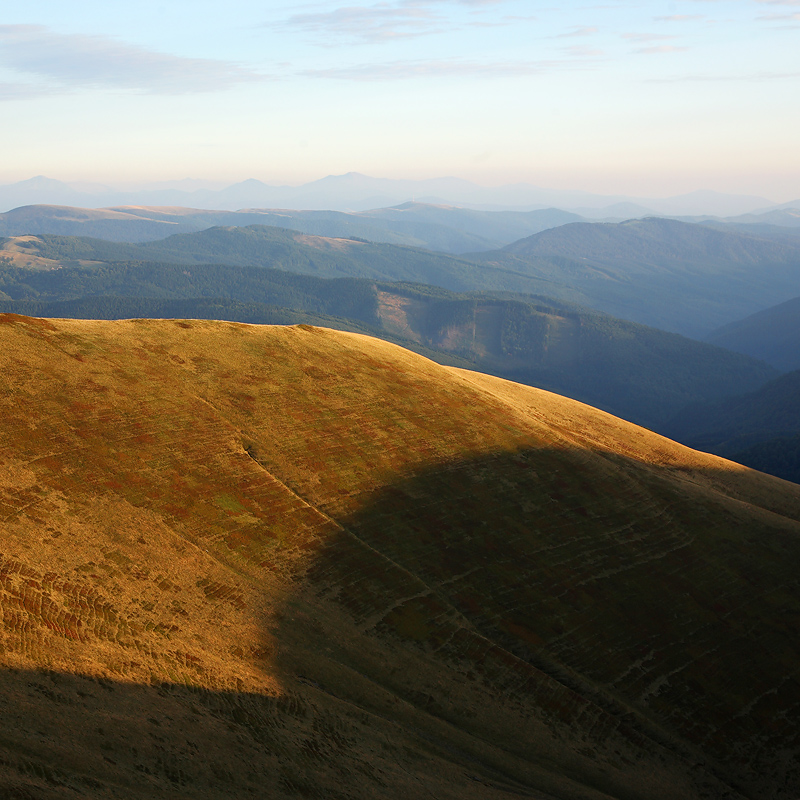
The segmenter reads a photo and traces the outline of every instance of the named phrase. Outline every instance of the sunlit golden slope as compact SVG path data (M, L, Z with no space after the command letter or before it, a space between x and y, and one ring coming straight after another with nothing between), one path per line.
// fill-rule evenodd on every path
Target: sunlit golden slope
M795 798L800 788L798 772L800 488L688 449L580 404L535 389L440 366L380 340L310 327L274 328L210 322L37 320L0 314L0 796L20 798L306 797L331 799L524 797L583 799Z

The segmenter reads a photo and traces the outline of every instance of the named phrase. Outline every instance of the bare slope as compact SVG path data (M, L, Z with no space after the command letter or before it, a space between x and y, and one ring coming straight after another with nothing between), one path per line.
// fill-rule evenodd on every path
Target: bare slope
M800 524L800 488L688 449L573 401L487 376L445 368L380 340L315 328L268 328L227 323L47 321L4 315L0 319L0 687L0 795L25 798L100 797L535 798L654 800L794 797L800 789L797 717Z

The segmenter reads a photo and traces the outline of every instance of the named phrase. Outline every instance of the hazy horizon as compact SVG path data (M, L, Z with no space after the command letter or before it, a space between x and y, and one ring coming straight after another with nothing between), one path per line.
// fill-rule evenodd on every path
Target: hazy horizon
M95 181L79 178L66 180L43 174L30 175L19 180L0 181L0 188L42 179L57 181L89 193L100 193L105 190L119 192L164 189L173 189L185 191L219 190L256 181L272 188L298 188L326 180L347 178L353 176L379 181L433 182L440 181L462 181L480 188L497 189L519 185L523 185L549 191L582 193L612 199L629 196L641 199L667 199L689 195L712 194L760 197L778 204L797 199L800 195L800 185L794 194L790 193L781 198L766 197L762 194L750 192L722 191L703 186L685 191L661 195L637 195L633 193L592 191L577 185L560 187L535 183L528 181L500 181L474 180L455 175L431 175L418 178L398 177L387 175L368 175L352 169L344 173L320 175L305 181L285 181L254 177L250 175L221 179L208 179L201 176L188 176L181 178L126 180L111 178L105 181Z
M13 124L5 125L0 140L9 159L0 171L0 184L42 175L65 182L132 183L197 179L229 184L249 178L291 186L350 171L394 179L424 179L450 175L486 186L523 182L553 189L665 198L698 190L762 196L778 203L800 196L799 107L793 102L800 76L796 62L800 16L799 0L662 0L649 4L549 6L528 0L387 0L353 5L329 0L298 5L232 0L223 8L207 0L189 4L144 0L134 8L90 0L74 7L35 0L5 11L0 28L0 101Z

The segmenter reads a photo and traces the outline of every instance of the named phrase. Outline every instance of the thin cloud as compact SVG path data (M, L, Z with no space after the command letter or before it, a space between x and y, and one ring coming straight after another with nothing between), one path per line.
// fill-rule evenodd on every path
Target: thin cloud
M340 7L326 12L294 14L277 27L291 28L327 38L342 38L365 43L384 42L399 39L413 38L452 29L446 23L446 17L435 10L451 5L475 8L476 14L489 7L501 4L504 0L400 0L392 3L384 1L372 5Z
M421 60L417 61L398 61L379 64L370 63L341 68L334 68L304 71L300 74L304 77L362 81L387 81L420 78L433 78L465 77L480 78L517 77L541 74L567 66L579 67L578 62L554 61L526 61L486 62L451 60Z
M705 82L760 82L800 78L800 72L792 72L788 73L755 73L747 75L720 75L716 76L706 75L691 75L668 78L656 78L650 79L646 82L658 83Z
M502 27L506 27L519 24L521 22L527 22L538 21L538 17L534 16L512 16L508 15L496 20L491 21L487 20L474 21L466 24L470 27L493 28Z
M687 51L690 48L670 45L661 45L659 46L641 48L634 51L637 54L663 54L683 52Z
M800 6L800 0L757 0L755 1L763 4L774 5L779 5Z
M658 16L654 18L656 21L663 22L679 22L701 20L705 18L703 15L674 14L676 15L662 16Z
M564 51L577 58L596 58L604 56L605 54L603 50L580 45L574 45L563 49Z
M558 38L566 38L590 36L598 32L598 28L593 26L574 26L571 31L558 35Z
M43 86L29 88L42 94L65 89L90 88L107 88L129 90L150 94L180 94L223 90L240 83L260 80L265 77L230 62L207 59L186 58L158 52L121 42L113 38L95 35L59 34L41 25L0 25L0 66L21 73L33 76L43 82Z
M0 83L0 102L20 100L27 100L49 95L56 94L56 91L45 87L23 83Z
M678 38L673 35L645 33L621 33L622 38L638 42L660 41Z
M332 35L372 42L403 38L415 37L435 32L442 22L442 18L426 7L399 7L381 3L370 7L341 7L330 12L294 15L285 22L286 26L300 29L310 33Z
M800 12L796 13L788 14L782 14L762 15L756 18L760 21L800 21Z

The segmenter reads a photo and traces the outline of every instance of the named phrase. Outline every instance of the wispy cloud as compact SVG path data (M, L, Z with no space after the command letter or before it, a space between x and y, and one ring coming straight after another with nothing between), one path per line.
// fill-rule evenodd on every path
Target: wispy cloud
M571 30L558 36L557 38L568 38L589 36L598 32L598 28L593 26L574 26Z
M112 88L152 94L180 94L223 90L237 84L264 79L261 75L231 62L175 56L124 43L110 37L75 34L60 34L40 25L0 25L0 66L31 77L39 82L27 86L28 96L81 88Z
M52 94L55 92L44 87L23 83L0 83L0 102L18 100L27 100Z
M670 45L661 45L652 47L640 48L633 52L637 54L665 54L683 52L687 51L690 48Z
M533 16L516 16L506 15L499 19L491 20L486 19L473 21L466 24L470 27L493 28L506 27L516 25L522 22L530 22L537 21L539 17Z
M705 19L704 15L674 14L676 15L658 16L654 18L656 21L663 22L680 22L700 20Z
M650 79L646 82L653 83L679 83L683 82L712 83L720 82L724 83L739 82L762 82L800 78L800 72L775 73L773 72L763 72L759 73L730 75L693 75L679 76L668 78L656 78Z
M762 15L756 18L759 22L775 23L772 29L797 29L800 25L800 12L799 13L785 14Z
M664 34L642 33L621 33L622 38L637 42L663 41L677 38L676 36Z
M323 43L332 44L341 39L366 43L411 38L449 30L446 14L441 13L448 6L472 7L478 14L483 9L501 4L506 0L397 0L393 2L383 1L370 5L344 6L325 12L294 14L277 27L297 29L324 38Z
M487 78L528 76L547 73L555 69L571 68L578 69L587 67L586 63L577 61L513 61L485 62L441 59L436 60L398 61L376 64L372 63L343 67L305 71L299 74L305 77L326 78L361 81L380 81L435 77L439 78L456 77Z
M371 42L402 38L414 37L434 32L442 21L441 17L433 13L430 8L422 6L400 6L381 3L373 6L355 6L339 8L329 12L292 15L285 24L311 33Z
M589 47L582 45L574 45L562 49L563 51L576 58L598 58L605 55L604 51L599 49Z

